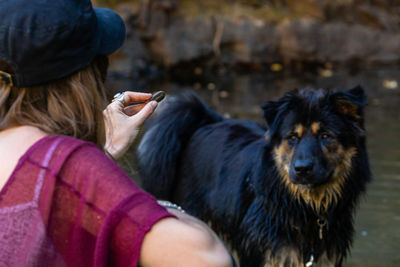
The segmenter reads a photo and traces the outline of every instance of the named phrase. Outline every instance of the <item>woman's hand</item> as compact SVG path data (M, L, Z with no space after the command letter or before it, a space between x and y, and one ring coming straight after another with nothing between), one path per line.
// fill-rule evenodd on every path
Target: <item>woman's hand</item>
M106 140L104 149L115 159L120 158L128 149L133 142L137 135L140 127L143 123L154 111L158 104L156 101L150 101L150 103L127 106L132 103L145 101L150 99L152 95L147 93L142 93L126 91L121 98L117 97L109 104L103 112L105 120Z

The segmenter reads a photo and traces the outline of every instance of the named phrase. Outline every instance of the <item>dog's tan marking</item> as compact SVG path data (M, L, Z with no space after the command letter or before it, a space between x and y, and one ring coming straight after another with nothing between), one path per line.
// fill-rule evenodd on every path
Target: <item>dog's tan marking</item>
M289 175L289 171L290 161L293 155L293 148L290 147L287 140L283 140L280 146L276 147L274 150L274 157L275 161L281 172L288 176Z
M265 134L265 139L267 142L267 143L271 141L270 132L268 129Z
M234 259L236 263L236 266L239 267L240 267L240 263L238 254L236 250L234 250L231 252Z
M267 251L265 255L265 262L264 267L304 267L303 259L297 250L291 247L284 247L276 253L272 255L271 251ZM334 256L332 260L328 258L326 252L320 256L313 266L319 266L328 267L335 266L335 262L336 260Z
M318 122L313 122L311 125L311 130L313 135L319 134L318 133L320 129L320 123Z
M303 125L301 124L299 124L295 126L294 131L298 136L300 139L303 136L305 129Z
M339 111L343 114L351 116L357 119L361 118L360 117L359 112L359 107L355 104L348 100L344 99L340 99L335 103L337 103L337 107Z
M324 148L324 152L328 158L336 167L332 176L331 180L327 183L311 189L300 185L296 185L292 183L289 176L288 167L293 155L293 149L288 144L285 139L280 145L274 149L274 158L280 174L290 193L299 201L303 201L312 207L316 211L326 211L331 203L337 203L341 195L343 186L351 170L351 161L357 152L355 147L352 147L346 150L336 142L329 148Z

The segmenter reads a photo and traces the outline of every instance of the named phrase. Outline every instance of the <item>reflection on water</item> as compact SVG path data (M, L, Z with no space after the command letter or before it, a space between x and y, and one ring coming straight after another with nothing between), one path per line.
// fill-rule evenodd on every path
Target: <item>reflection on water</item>
M400 137L400 90L397 86L398 81L400 85L400 68L381 68L361 71L354 73L346 71L338 72L328 75L316 75L312 73L300 73L296 75L270 74L260 74L229 76L216 79L207 77L197 82L195 78L185 81L187 85L164 81L153 82L142 85L149 92L160 90L164 90L171 94L187 89L194 90L220 112L232 117L253 119L262 122L262 114L259 105L265 101L281 96L284 92L296 88L310 87L315 88L349 88L361 84L366 89L368 96L368 106L366 110L366 126L368 133L368 145L371 164L374 178L373 182L369 185L366 197L362 199L356 218L356 234L353 248L345 266L400 266ZM136 81L113 81L114 88L138 88Z

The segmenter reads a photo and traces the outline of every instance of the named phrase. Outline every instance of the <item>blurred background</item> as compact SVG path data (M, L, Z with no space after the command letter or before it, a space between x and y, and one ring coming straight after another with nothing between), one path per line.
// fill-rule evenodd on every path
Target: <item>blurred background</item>
M369 186L367 194L361 201L356 218L356 234L353 248L345 266L400 266L400 54L400 0L198 0L97 0L94 5L116 9L125 20L127 27L127 39L122 49L111 57L111 66L108 84L110 98L116 92L126 90L153 92L164 89L169 95L186 90L193 90L215 109L228 117L252 119L263 124L260 104L280 96L288 90L305 87L346 89L360 84L367 90L368 104L366 111L366 126L368 133L368 145L374 180ZM123 160L124 168L135 177L134 151Z

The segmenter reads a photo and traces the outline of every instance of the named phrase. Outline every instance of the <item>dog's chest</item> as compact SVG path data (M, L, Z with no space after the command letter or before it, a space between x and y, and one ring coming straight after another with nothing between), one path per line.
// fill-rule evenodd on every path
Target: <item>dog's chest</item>
M281 249L273 256L271 251L267 251L265 255L265 262L264 267L302 267L306 266L301 257L296 249L290 247L286 247ZM318 261L314 261L310 266L331 267L335 266L335 263L327 257L326 253L325 253L319 257Z

